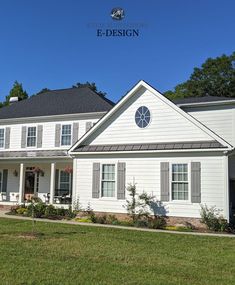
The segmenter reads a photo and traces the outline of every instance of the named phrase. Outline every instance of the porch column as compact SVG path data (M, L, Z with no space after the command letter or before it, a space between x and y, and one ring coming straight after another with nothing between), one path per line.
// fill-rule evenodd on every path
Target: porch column
M20 170L19 185L19 203L23 203L24 201L24 184L25 170L24 163L21 163L20 166Z
M51 169L50 184L50 199L49 203L52 204L53 204L54 200L55 186L55 175L56 167L56 163L51 163Z

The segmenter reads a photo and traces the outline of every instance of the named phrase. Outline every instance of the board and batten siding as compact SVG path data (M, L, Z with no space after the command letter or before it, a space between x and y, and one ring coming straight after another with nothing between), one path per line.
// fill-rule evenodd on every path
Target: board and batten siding
M93 124L99 119L87 119L85 120L64 121L48 122L39 122L35 121L34 123L22 124L13 124L9 125L1 126L0 127L6 128L10 128L10 142L9 147L6 151L17 151L22 150L22 127L26 127L34 126L42 128L42 139L39 144L39 141L38 143L38 147L34 147L29 149L41 149L39 150L48 149L56 149L55 146L55 132L56 124L66 125L67 124L71 124L72 126L72 134L75 130L78 138L79 138L85 134L86 130L86 122L88 121L93 123ZM70 148L68 146L60 147L60 146L58 148L66 149ZM77 127L76 130L73 127L73 123L75 123ZM0 151L5 151L6 149L2 148ZM74 143L73 136L72 138L72 143ZM23 148L24 150L29 148Z
M224 105L220 106L213 106L189 108L183 108L185 111L198 120L229 143L235 146L235 105L230 106Z
M211 156L206 156L202 157L198 156L190 157L157 157L141 158L136 155L132 157L106 158L82 158L76 159L76 189L74 189L74 193L75 197L79 197L79 200L83 207L86 207L89 202L95 211L119 213L127 213L123 206L126 200L108 199L103 198L95 199L92 198L92 175L93 163L109 163L126 162L126 186L130 183L136 183L138 193L140 193L144 191L155 196L160 201L160 185L161 181L160 176L160 166L161 162L169 162L170 167L172 163L189 163L189 169L192 162L201 162L201 203L210 206L217 205L215 206L223 211L226 215L224 195L224 190L225 184L223 158L222 156L215 157ZM200 207L199 203L195 203L178 201L163 202L168 216L189 217L200 218ZM190 192L188 197L191 197Z
M93 145L108 144L126 144L131 143L168 142L191 141L202 141L213 140L212 138L194 124L184 117L179 113L156 96L146 89L142 88L122 107L90 137L86 142ZM151 123L144 129L140 129L135 122L135 111L141 106L145 106L150 109L151 117Z

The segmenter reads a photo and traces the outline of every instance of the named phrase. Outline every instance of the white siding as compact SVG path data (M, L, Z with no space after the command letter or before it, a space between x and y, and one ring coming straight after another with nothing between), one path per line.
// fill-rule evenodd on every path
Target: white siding
M53 122L40 122L20 124L15 124L0 126L0 128L10 127L11 128L10 137L10 149L7 149L7 151L32 150L37 150L37 148L35 147L27 148L27 147L22 149L21 146L22 126L33 126L42 125L43 129L42 148L39 149L41 150L56 149L68 149L72 146L65 146L57 148L55 148L55 125L58 124L71 124L71 125L75 122L79 122L79 129L78 138L79 138L85 134L86 130L86 122L90 121L88 122L96 123L98 119L88 119L84 120L76 120L70 121L66 120ZM3 147L0 151L6 151Z
M235 106L227 106L225 105L223 106L200 107L194 108L185 108L184 110L188 112L188 113L210 129L225 140L234 146L235 146Z
M202 198L201 203L210 206L216 205L220 209L224 210L224 215L226 214L224 196L224 172L223 157L204 156L187 157L189 156L182 157L178 156L166 157L153 155L153 157L130 157L109 158L82 158L76 159L76 181L76 186L75 195L80 198L80 202L85 208L90 201L92 207L95 211L121 213L125 213L126 211L124 207L125 201L121 200L100 198L101 199L92 199L92 168L93 162L107 163L117 163L118 161L126 163L126 183L136 183L138 192L146 191L147 193L152 194L158 199L160 199L160 162L163 161L179 163L178 162L190 163L192 161L201 162L201 178ZM172 201L164 204L168 216L190 217L200 218L200 205L187 202Z
M96 132L87 142L95 145L98 144L130 143L151 142L162 142L197 141L214 140L198 127L156 96L146 89L142 88L121 108ZM151 123L144 129L140 129L135 122L135 112L140 106L144 106L148 107L151 113Z

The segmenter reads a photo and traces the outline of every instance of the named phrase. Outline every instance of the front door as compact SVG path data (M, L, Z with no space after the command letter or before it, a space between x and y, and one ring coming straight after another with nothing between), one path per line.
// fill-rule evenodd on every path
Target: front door
M31 171L26 171L25 176L25 200L30 200L35 194L35 173Z

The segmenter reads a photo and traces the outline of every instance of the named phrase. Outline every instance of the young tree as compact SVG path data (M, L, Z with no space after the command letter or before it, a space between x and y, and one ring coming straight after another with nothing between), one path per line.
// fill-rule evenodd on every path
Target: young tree
M178 98L190 97L213 96L218 96L235 97L235 51L229 56L223 55L219 57L213 59L209 58L204 62L200 68L194 68L194 70L190 77L187 81L176 86L173 91L169 91L165 92L165 96L171 99Z
M23 100L28 98L28 94L27 93L23 88L22 84L17 81L15 81L11 90L10 91L8 96L6 96L6 99L4 103L3 104L5 105L9 105L10 98L13 97L17 97L20 99L18 100Z

